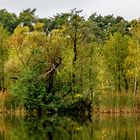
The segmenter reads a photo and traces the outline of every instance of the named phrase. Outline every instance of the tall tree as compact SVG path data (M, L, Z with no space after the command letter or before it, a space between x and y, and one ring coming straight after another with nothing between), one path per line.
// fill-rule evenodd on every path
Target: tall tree
M37 17L35 14L36 10L37 9L33 9L27 8L29 9L24 10L21 12L20 12L19 16L19 20L20 24L24 25L22 26L28 26L32 31L33 27L33 23L34 25L36 23L38 18Z
M9 13L6 9L2 9L1 11L0 9L0 22L3 26L5 28L10 32L13 33L14 30L19 23L18 24L18 19L16 15L17 14L11 13Z
M5 88L5 64L7 57L7 52L8 54L6 44L6 40L8 36L8 32L0 25L0 90L4 90Z
M129 54L126 61L126 65L128 66L128 71L127 73L129 78L131 82L130 83L131 89L133 89L134 94L136 94L138 90L140 78L138 77L140 77L139 72L140 74L140 22L138 21L134 21L136 22L133 22L131 31L131 35L132 35L130 39L129 37L129 44L128 46L129 50Z
M128 54L128 37L124 36L123 35L119 33L115 33L112 37L111 35L110 41L109 39L104 47L104 53L106 60L106 64L108 65L108 69L113 76L114 85L117 91L120 92L122 91L123 87L123 85L125 85L125 89L127 92L128 88L128 82L126 76L126 70L124 65L126 58Z

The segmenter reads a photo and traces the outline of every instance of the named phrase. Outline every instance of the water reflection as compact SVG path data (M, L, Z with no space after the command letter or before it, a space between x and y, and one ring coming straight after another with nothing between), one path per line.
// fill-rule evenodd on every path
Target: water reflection
M94 115L91 120L87 119L82 120L73 118L56 116L45 116L38 118L40 117L28 117L22 118L10 116L10 117L5 116L0 116L0 140L53 140L140 140L140 116L119 116L115 117L115 116Z

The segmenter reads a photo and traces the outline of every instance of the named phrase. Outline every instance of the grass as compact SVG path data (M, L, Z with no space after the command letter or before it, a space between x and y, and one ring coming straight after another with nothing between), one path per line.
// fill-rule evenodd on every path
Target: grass
M123 93L119 94L115 93L114 94L110 93L101 93L103 94L99 94L94 101L93 106L93 112L104 113L109 113L107 114L116 113L140 113L140 94L135 95L131 94L127 94ZM18 99L9 93L7 92L3 92L5 93L0 92L0 114L16 114L17 116L20 115L25 115L26 113L26 112L23 106L20 106L18 102Z
M25 114L25 110L23 106L18 105L18 99L11 94L7 92L0 92L0 113L3 114L10 114L21 115Z
M140 113L140 94L135 95L122 93L121 94L113 93L115 94L110 93L106 93L104 94L100 94L98 97L98 101L95 105L94 103L93 111L95 112L108 113Z

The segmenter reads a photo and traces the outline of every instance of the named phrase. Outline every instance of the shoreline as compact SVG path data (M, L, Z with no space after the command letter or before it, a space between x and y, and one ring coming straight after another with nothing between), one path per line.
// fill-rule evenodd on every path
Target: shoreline
M123 107L125 108L102 108L104 109L98 108L93 108L92 112L95 113L109 114L140 114L140 109L136 108L127 108Z
M119 109L115 108L116 109L112 108L108 109L109 108L100 109L102 108L93 108L91 112L89 113L92 115L97 114L101 115L99 114L103 115L101 114L105 115L103 114L108 115L129 115L127 114L134 115L140 115L140 110L136 108L128 108L130 109L126 108L117 108ZM20 111L20 109L14 110L5 110L7 109L1 110L0 108L0 115L10 115L23 116L30 115L26 110L22 108ZM46 115L44 114L49 115L47 114L52 115L48 113L44 113L41 115ZM35 114L33 113L35 112L31 112L31 115ZM36 112L35 115L37 115Z

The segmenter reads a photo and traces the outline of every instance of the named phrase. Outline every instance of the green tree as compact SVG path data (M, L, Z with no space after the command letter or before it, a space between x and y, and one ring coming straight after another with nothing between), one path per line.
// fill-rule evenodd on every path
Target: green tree
M101 40L99 41L103 41L104 43L104 41L109 39L110 37L110 35L112 35L117 32L119 32L124 35L130 34L129 30L130 26L130 23L128 21L124 20L124 18L119 16L115 17L113 15L109 15L105 16L98 15L96 13L92 14L89 18L89 20L90 20L95 24L97 29L98 29L96 33L98 38Z
M131 36L132 34L131 38L129 38L128 48L129 50L129 55L127 57L126 64L128 67L128 69L127 74L130 80L128 81L132 81L130 83L131 90L133 90L134 94L136 94L138 90L139 81L140 79L139 80L140 74L139 76L140 68L140 60L139 62L140 56L140 36L139 38L140 34L140 25L139 21L137 21L132 25L134 25L131 30Z
M17 63L19 67L17 67L19 72L18 77L14 86L14 93L20 98L20 102L25 105L26 108L30 110L35 109L42 113L42 111L43 107L44 109L49 102L50 104L49 98L48 100L49 93L56 93L52 91L54 83L55 75L57 67L59 66L61 62L61 58L59 49L63 40L59 40L60 36L56 36L57 32L57 30L52 32L48 37L42 32L43 30L43 26L41 23L37 23L34 27L34 31L29 34L29 30L28 27L21 27L19 26L15 31L15 32L11 38L13 49L11 53L11 59L12 59L14 53L14 60L13 62L17 61L19 63Z
M128 88L128 81L126 75L125 61L128 54L128 37L123 35L119 33L115 33L107 42L104 47L104 53L109 72L112 74L113 78L112 80L113 80L115 88L118 92L121 92L124 88L127 92Z
M1 11L0 9L0 22L3 26L5 28L10 32L13 33L14 30L19 23L18 24L18 19L16 15L17 14L11 13L9 13L6 9L2 9Z
M7 50L6 41L8 37L8 33L2 26L1 24L0 27L0 90L3 90L3 92L6 87L5 86L5 63L7 59L8 55L7 52L8 54Z
M36 9L33 9L33 10L29 8L25 10L24 9L21 13L20 11L19 18L19 23L23 25L24 26L28 26L32 31L33 27L33 23L34 25L38 20L36 19L38 19L36 15L35 16Z

